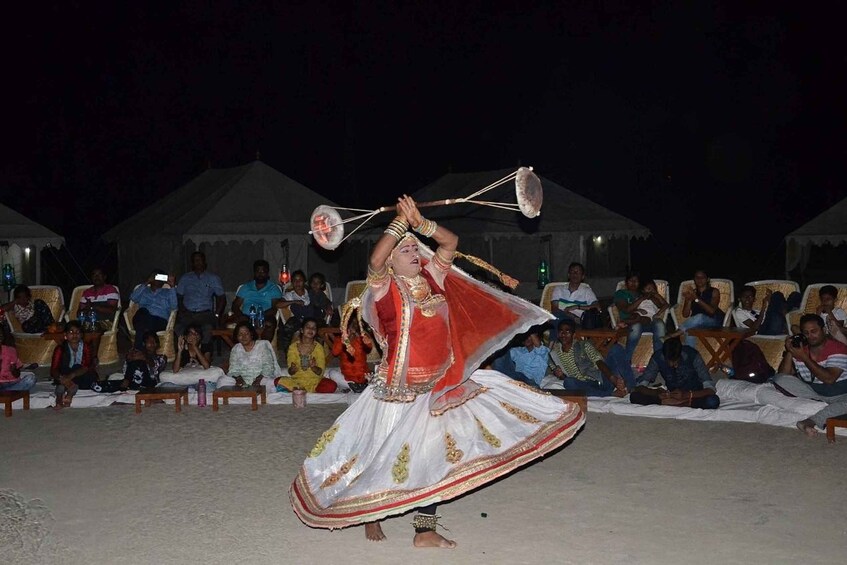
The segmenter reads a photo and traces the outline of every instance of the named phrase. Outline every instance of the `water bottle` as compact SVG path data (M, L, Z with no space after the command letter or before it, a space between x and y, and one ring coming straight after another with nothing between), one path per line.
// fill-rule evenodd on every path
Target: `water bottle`
M81 327L81 328L85 329L86 323L86 314L84 309L81 304L78 308L77 319Z
M255 328L256 326L257 319L257 315L256 306L252 304L249 310L249 315L251 326Z
M264 317L264 311L260 308L257 313L258 321L258 329L261 331L264 327L265 318Z
M722 364L719 368L722 372L726 374L728 378L732 378L733 377L735 373L734 368L724 364Z
M197 386L197 407L206 407L206 383L205 379L200 379Z
M95 331L97 328L97 315L96 311L92 305L89 312L90 326L91 331Z

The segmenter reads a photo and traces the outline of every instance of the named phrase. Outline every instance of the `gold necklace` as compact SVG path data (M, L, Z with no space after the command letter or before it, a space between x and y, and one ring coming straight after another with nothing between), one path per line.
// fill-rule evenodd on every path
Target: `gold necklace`
M431 290L428 283L425 278L419 274L414 277L409 278L402 276L399 277L403 280L407 287L411 296L415 302L420 303L428 299L431 295Z

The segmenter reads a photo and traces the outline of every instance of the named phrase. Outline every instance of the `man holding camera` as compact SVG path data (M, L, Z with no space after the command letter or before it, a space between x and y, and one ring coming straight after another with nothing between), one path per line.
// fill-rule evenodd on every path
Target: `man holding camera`
M150 331L158 332L164 330L167 326L169 316L172 311L177 309L178 303L175 290L173 277L168 275L162 269L154 269L145 284L138 285L131 294L130 300L138 304L139 308L133 318L133 325L136 332L134 347L139 350L144 350L143 340L144 334ZM166 283L170 286L164 289Z
M827 418L845 413L847 406L847 346L833 339L826 333L823 319L818 314L807 314L801 317L800 326L801 334L787 337L785 343L785 354L773 382L782 392L791 396L816 400L827 403L827 407L810 417L797 423L798 428L810 437L814 437L817 433L815 426L823 429Z

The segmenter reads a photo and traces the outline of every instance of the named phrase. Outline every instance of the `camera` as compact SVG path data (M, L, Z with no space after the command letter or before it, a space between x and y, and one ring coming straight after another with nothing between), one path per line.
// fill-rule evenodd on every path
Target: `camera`
M796 334L791 337L791 345L796 348L800 348L808 344L808 341L805 335L800 334Z

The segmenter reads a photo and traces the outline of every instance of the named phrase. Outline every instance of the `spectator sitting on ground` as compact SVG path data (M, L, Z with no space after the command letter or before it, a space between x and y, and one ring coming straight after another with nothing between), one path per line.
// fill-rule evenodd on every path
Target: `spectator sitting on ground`
M826 334L821 316L814 314L805 314L800 319L801 335L805 337L805 344L794 336L787 337L785 341L785 352L777 374L773 379L774 385L784 393L790 396L821 401L839 408L837 403L844 402L847 394L847 346ZM810 437L814 437L817 433L815 426L823 428L828 417L841 415L833 412L830 406L812 416L797 423L798 428Z
M522 336L522 345L509 348L505 353L494 360L492 368L512 378L535 388L540 388L547 371L549 364L550 349L542 343L541 330L534 328Z
M627 396L627 381L623 375L632 375L631 368L625 366L624 351L620 345L616 344L611 347L605 361L590 341L573 339L576 329L573 319L565 318L559 323L558 340L551 348L549 356L552 363L554 375L563 381L564 389L585 390L587 396Z
M117 287L107 283L105 272L102 268L94 268L91 273L91 281L93 286L83 291L80 299L79 312L83 320L91 320L92 311L96 318L96 323L92 329L94 336L91 341L91 347L96 356L98 352L102 334L113 329L114 316L120 301L120 297Z
M158 335L154 331L149 331L142 336L143 350L132 348L127 353L123 369L124 378L120 383L120 390L138 390L142 388L151 388L157 386L160 381L160 376L167 364L167 356L157 353L160 343ZM114 381L107 381L106 385Z
M694 287L686 287L681 294L684 300L682 314L686 318L680 325L677 331L668 335L666 339L679 337L685 335L687 345L692 348L696 346L696 337L686 335L687 330L698 328L716 328L722 326L725 314L720 308L720 291L716 288L711 286L709 277L704 270L697 270L694 276Z
M653 354L646 369L639 379L638 386L630 395L630 403L644 405L658 404L673 406L681 406L705 409L717 409L721 403L715 391L715 386L700 354L694 349L688 346L683 346L678 338L665 340L661 350ZM664 379L666 390L650 388L659 374Z
M178 310L174 328L174 332L177 337L185 334L186 329L189 325L196 324L200 326L202 334L202 345L210 349L212 340L212 330L219 325L219 320L223 321L223 314L226 304L226 297L222 282L219 276L207 270L206 258L204 253L198 251L191 254L191 264L192 270L186 273L180 278L176 289L178 304Z
M211 365L211 344L207 345L202 343L202 330L199 324L189 324L185 330L184 335L180 336L177 343L177 350L171 372L163 372L160 377L161 382L183 386L190 386L198 384L201 379L207 382L216 382L224 373L222 369Z
M277 308L282 307L281 302L283 294L278 284L271 281L269 274L270 270L269 263L264 260L255 260L253 267L254 279L241 285L232 304L232 313L227 322L236 323L248 322L250 319L251 307L256 313L261 312L264 317L264 322L258 333L258 337L269 342L273 339L277 325L276 316Z
M787 331L785 315L788 310L798 307L800 300L800 292L791 293L787 301L782 292L773 292L767 288L759 311L752 309L756 294L755 287L747 285L742 288L739 300L739 306L732 310L733 319L737 328L749 328L759 335L785 335Z
M148 331L158 332L166 329L171 312L177 309L177 299L175 290L171 288L163 288L166 283L173 287L174 281L173 276L168 276L162 269L154 269L145 284L138 285L133 291L130 297L131 301L137 303L139 307L132 320L134 328L136 332L134 344L135 349L144 350L143 337ZM167 277L167 280L160 280Z
M80 389L87 390L98 380L93 353L91 347L83 341L83 333L81 325L77 320L71 320L65 324L65 341L55 347L52 359L50 373L55 389L56 402L54 408L70 407L74 395Z
M337 385L334 381L323 376L326 365L323 345L316 339L317 333L317 321L312 318L306 318L303 323L299 338L292 342L288 349L287 358L289 377L280 377L275 382L278 391L289 392L299 388L309 392L329 393L335 392Z
M327 376L341 386L336 374L340 373L348 387L355 392L361 392L367 385L366 375L371 372L367 357L374 345L373 339L367 331L360 331L360 326L358 320L355 316L351 316L347 328L348 338L352 353L347 350L341 336L334 336L328 333L331 344L331 351L333 355L339 357L340 363L340 370L330 366L326 370Z
M22 330L26 333L44 333L50 325L54 323L54 319L49 307L44 301L40 299L32 300L32 293L28 286L24 285L17 285L13 291L13 299L12 301L2 305L2 309L15 317L21 325Z
M614 297L614 302L619 311L621 322L618 327L628 327L628 333L626 341L625 356L626 363L631 365L633 355L642 334L646 330L652 332L653 348L654 352L660 349L662 345L662 338L667 334L663 317L668 306L666 301L658 294L654 280L645 281L644 288L639 291L640 282L638 273L632 272L625 277L625 287L615 292Z
M36 375L28 370L38 367L36 364L24 366L18 357L11 334L7 329L4 323L0 323L0 391L30 391L36 386ZM23 372L22 369L28 369Z
M272 380L282 373L277 361L275 352L269 341L260 339L256 331L248 322L242 321L235 326L233 338L236 343L230 353L229 370L228 374L220 377L217 382L217 389L224 386L255 387L262 386L265 378Z
M584 282L585 274L584 266L580 263L574 262L568 267L568 285L554 287L551 298L551 312L558 320L569 319L573 321L577 327L582 327L586 329L594 329L600 327L600 307L597 297L589 285ZM553 328L554 335L558 334L558 321L555 321Z

